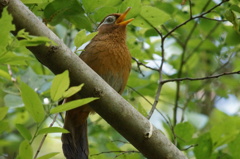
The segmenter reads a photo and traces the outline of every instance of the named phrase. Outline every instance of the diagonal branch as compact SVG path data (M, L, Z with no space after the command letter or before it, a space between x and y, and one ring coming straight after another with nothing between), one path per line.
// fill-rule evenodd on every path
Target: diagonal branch
M69 70L72 84L77 85L82 83L86 83L83 89L79 94L83 97L97 96L101 98L91 103L91 107L124 137L144 155L145 157L153 159L186 159L185 155L172 144L160 131L153 127L153 132L151 138L147 138L143 137L149 132L149 121L137 111L115 91L91 69L76 55L72 53L70 49L49 29L19 0L9 0L8 11L13 15L13 22L16 26L16 32L24 28L32 35L47 37L52 40L58 45L54 46L43 46L29 47L29 48L39 61L50 69L53 73L57 74L65 70Z

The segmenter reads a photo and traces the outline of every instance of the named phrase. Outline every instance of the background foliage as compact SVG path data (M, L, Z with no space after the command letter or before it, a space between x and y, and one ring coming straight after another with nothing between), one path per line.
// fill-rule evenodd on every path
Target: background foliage
M158 128L190 158L203 159L238 159L240 155L240 132L239 103L240 91L239 87L240 53L239 15L240 11L239 0L209 0L203 1L197 0L79 0L22 0L29 8L33 12L45 22L75 53L79 54L83 47L78 47L92 37L84 35L95 31L97 25L106 15L116 12L122 12L131 5L132 8L127 18L136 18L128 27L128 36L127 43L133 57L131 74L124 96L135 108L145 116ZM23 30L18 33L19 40L10 33L16 28L12 23L12 17L4 9L0 21L0 147L0 158L22 158L26 159L37 158L42 159L53 158L58 159L62 158L60 135L67 130L61 129L64 114L57 115L53 114L67 109L53 109L62 98L81 89L82 85L69 90L67 84L69 79L66 72L64 78L57 78L45 67L40 64L25 47L43 44L48 45L52 42L43 37L35 37L30 35ZM143 159L143 156L103 120L96 113L89 118L89 138L91 158L120 158ZM48 132L49 133L43 145L41 142ZM58 87L66 84L66 88ZM39 146L43 146L41 150Z

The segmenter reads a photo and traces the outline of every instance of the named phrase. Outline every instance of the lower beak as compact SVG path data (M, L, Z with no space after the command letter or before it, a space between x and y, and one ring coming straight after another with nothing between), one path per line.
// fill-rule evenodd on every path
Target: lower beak
M133 18L132 18L128 20L124 21L124 20L126 17L131 8L130 6L128 9L127 7L127 10L123 13L122 13L118 19L117 18L116 24L121 25L126 25L135 19Z

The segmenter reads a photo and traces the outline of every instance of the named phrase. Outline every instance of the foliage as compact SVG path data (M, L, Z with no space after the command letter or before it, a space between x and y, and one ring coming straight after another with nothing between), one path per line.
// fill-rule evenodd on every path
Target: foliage
M239 0L210 0L204 1L184 0L180 1L136 0L56 0L52 1L44 0L21 0L38 16L72 49L77 51L85 47L80 47L96 34L89 34L95 31L97 25L105 16L114 12L123 12L128 6L132 7L127 18L136 18L128 27L128 36L127 43L134 60L132 62L132 70L124 96L128 101L157 127L190 158L203 159L215 159L219 158L232 159L239 158L240 133L239 102L240 93L239 84L240 43L239 22L240 11ZM82 85L69 88L68 71L54 77L48 69L40 64L26 48L30 46L55 44L45 37L37 37L29 35L26 31L22 30L18 33L18 39L10 33L16 29L10 16L4 8L0 21L0 127L0 158L37 158L41 159L54 158L63 158L61 151L60 133L68 133L62 126L62 113L55 115L51 113L59 113L94 100L93 98L79 100L56 107L59 101L81 90ZM123 158L140 159L144 157L112 128L95 113L89 120L89 142L91 158ZM43 140L43 135L51 132L45 141L38 157L37 152ZM54 125L47 126L55 121Z

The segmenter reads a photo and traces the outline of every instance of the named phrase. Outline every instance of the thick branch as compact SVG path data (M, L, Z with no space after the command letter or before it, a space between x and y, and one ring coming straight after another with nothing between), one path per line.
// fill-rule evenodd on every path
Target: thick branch
M68 47L50 30L23 4L18 0L11 0L8 7L9 12L11 13L14 19L14 24L16 25L17 31L24 28L32 35L45 36L56 42L57 46L38 46L29 48L39 61L56 74L68 69L70 73L71 83L76 84L85 83L84 89L80 93L81 96L86 97L99 95L100 99L92 103L92 108L101 116L134 146L145 156L150 159L186 159L182 152L177 149L161 132L154 127L152 136L149 139L144 137L149 130L149 121L138 112L106 83L76 55L72 53Z

